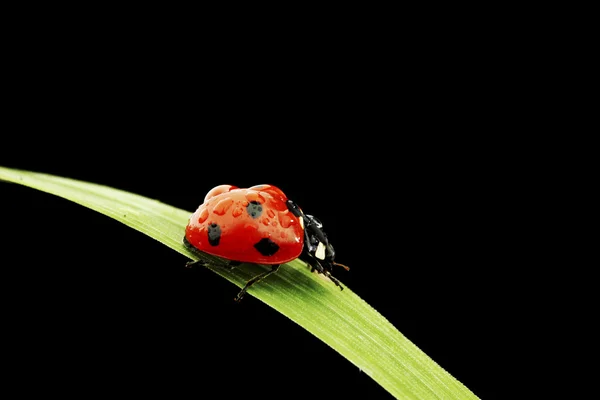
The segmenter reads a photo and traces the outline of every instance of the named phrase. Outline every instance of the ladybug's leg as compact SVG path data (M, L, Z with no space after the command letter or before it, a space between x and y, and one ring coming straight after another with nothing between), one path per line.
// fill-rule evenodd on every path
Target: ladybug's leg
M185 267L190 268L191 268L195 266L201 266L208 267L210 264L204 261L200 260L196 260L194 261L190 261L185 264ZM231 268L232 269L242 264L242 263L243 262L230 260L227 264L227 267Z
M345 288L341 285L340 281L335 278L328 270L325 269L324 268L322 273L327 276L330 280L334 282L334 284L340 288L340 290L343 290Z
M343 291L343 287L340 282L340 281L335 278L327 269L323 267L321 263L311 253L305 252L301 258L303 260L309 264L311 268L311 273L315 270L320 273L324 274L326 276L338 286Z
M208 265L205 261L201 260L193 260L195 261L190 261L186 262L185 267L190 268L191 268L198 265L201 266L206 266Z
M245 286L242 289L235 298L234 300L238 302L242 299L245 294L250 286L260 281L269 275L275 272L279 269L280 265L281 264L273 264L275 265L271 265L271 270L263 272L246 282Z

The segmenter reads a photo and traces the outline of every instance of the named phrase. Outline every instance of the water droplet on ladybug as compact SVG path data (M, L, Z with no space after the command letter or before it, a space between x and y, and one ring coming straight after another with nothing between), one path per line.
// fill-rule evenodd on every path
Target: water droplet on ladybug
M212 212L218 215L224 215L231 206L233 203L233 199L228 198L224 199L223 199L217 203Z
M244 210L242 207L237 206L233 209L232 213L233 217L238 217L243 214Z
M248 201L252 203L252 202L265 203L265 201L266 201L264 196L258 192L254 191L249 191L245 196Z
M266 226L268 226L270 223L270 219L265 217L265 218L262 219L262 223Z
M267 204L269 205L269 207L279 212L283 212L288 210L288 208L285 202L286 201L280 201L278 197L271 197Z
M198 221L201 225L208 217L208 213L209 214L207 209L205 207L201 212L199 218L198 217Z
M244 227L244 229L250 232L256 231L259 228L255 225L257 224L251 223L253 224L246 224Z
M280 212L279 215L279 221L281 225L283 228L287 228L290 227L293 221L293 219L289 216L289 212L287 210L283 212Z
M274 218L275 216L275 212L271 209L270 208L267 212L268 217L270 218Z

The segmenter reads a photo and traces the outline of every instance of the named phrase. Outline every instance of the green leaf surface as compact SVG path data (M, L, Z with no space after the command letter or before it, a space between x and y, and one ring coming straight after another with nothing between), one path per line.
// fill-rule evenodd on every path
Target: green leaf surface
M305 263L298 259L282 266L277 273L271 275L259 284L252 286L248 293L286 316L327 344L371 377L390 393L398 399L478 399L472 392L442 368L398 331L392 324L348 288L342 291L324 276L311 272ZM179 209L149 198L101 185L51 175L0 167L0 179L33 188L62 197L111 217L151 237L191 259L196 259L200 256L211 264L211 269L241 288L248 279L266 268L262 266L229 269L221 268L225 261L208 255L196 254L187 250L182 243L183 232L192 211Z

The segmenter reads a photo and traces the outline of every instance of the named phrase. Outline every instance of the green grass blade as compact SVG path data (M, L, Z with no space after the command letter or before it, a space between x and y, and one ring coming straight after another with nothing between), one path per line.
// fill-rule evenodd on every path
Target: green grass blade
M304 262L296 260L285 265L262 283L251 287L249 293L294 321L330 346L371 377L390 393L398 399L478 399L473 393L443 369L405 337L382 316L348 288L342 291L322 276L311 272ZM0 167L0 179L29 187L62 197L111 217L149 236L192 259L199 257L188 251L182 244L184 228L191 213L145 197L105 186L50 175ZM218 268L224 261L210 256L203 256L214 265L211 269L240 287L263 266L258 266L230 269Z

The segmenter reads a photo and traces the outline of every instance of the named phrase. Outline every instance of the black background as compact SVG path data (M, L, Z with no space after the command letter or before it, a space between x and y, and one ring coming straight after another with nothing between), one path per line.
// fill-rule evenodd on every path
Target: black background
M104 184L150 197L192 212L211 188L224 183L244 187L264 183L277 185L307 212L320 218L336 248L338 261L351 266L350 272L338 271L337 276L446 370L482 398L493 399L502 384L494 368L511 354L503 339L515 335L507 302L507 286L518 273L510 262L521 242L504 234L519 194L506 190L517 155L504 153L503 122L491 111L498 103L486 100L493 88L484 74L455 67L453 60L462 58L442 45L432 55L416 46L388 47L351 40L352 45L319 49L262 47L253 42L212 49L209 40L195 46L160 41L160 35L114 39L91 35L80 41L71 34L55 39L36 34L25 48L15 49L0 164ZM186 258L138 232L93 211L33 189L2 183L0 187L4 291L7 295L4 324L15 359L16 376L33 376L40 386L74 392L168 393L217 390L228 398L258 391L263 398L353 396L384 399L392 397L344 358L291 321L249 296L240 305L231 301L237 288L206 270L184 268Z

